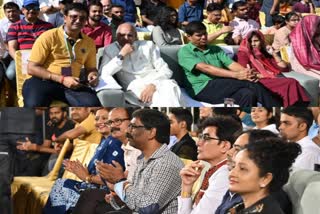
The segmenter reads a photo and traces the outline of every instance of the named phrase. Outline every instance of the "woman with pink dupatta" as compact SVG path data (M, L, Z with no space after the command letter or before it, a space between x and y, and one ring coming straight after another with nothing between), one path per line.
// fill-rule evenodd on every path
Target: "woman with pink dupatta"
M282 75L281 72L288 72L289 70L288 65L275 53L270 54L268 53L263 34L259 31L253 31L248 34L246 38L242 40L237 56L238 57L238 61L242 66L254 68L257 72L257 76L260 83L274 93L279 95L283 100L283 106L285 107L294 105L297 106L306 106L309 104L310 100L305 91L298 81L292 78L287 78Z
M309 15L304 17L297 25L295 29L291 32L290 37L291 42L292 50L290 58L290 62L293 70L316 78L320 80L320 17L315 15Z

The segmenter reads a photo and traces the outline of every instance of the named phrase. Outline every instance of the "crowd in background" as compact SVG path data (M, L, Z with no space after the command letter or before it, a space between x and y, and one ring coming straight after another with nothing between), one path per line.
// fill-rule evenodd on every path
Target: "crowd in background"
M16 175L35 176L44 175L50 171L66 139L74 140L81 139L91 144L99 144L88 165L84 165L81 161L67 159L72 152L72 145L68 151L60 171L60 178L55 181L44 209L44 213L157 213L227 213L232 211L236 213L251 212L258 209L262 213L292 213L292 207L289 196L282 188L286 183L291 173L304 169L312 171L318 170L320 162L319 133L320 111L319 107L305 108L298 107L276 108L255 107L246 109L236 108L195 108L191 109L177 108L160 109L102 108L73 107L69 109L58 107L44 109L5 108L1 110L0 142L1 150L1 165L6 167L0 170L2 188L7 183L8 191L1 190L1 210L8 214L10 209L10 184ZM61 178L63 171L74 174L78 180L67 178ZM17 121L21 124L18 128L12 125ZM31 196L25 195L25 201ZM15 202L14 206L20 206Z
M97 95L93 88L104 82L111 84L109 75L116 78L124 90L130 90L144 103L150 103L154 106L183 106L177 84L165 82L158 85L159 79L171 78L172 74L164 72L163 76L151 79L145 72L153 76L151 69L165 71L159 62L148 62L135 52L142 52L146 58L147 48L156 59L160 58L157 47L190 44L197 49L204 51L209 49L207 45L240 45L238 54L233 60L241 65L236 67L229 60L219 55L221 49L213 49L203 62L213 66L217 69L212 70L200 67L184 67L190 64L185 51L181 50L183 58L178 61L184 70L190 87L186 89L189 95L194 99L215 104L222 102L218 95L213 101L206 97L207 91L220 87L217 81L213 82L212 78L220 77L241 80L241 87L249 87L256 95L256 85L263 85L269 92L260 92L266 94L270 93L277 97L279 101L264 101L257 97L258 102L265 106L276 106L307 105L310 100L301 85L295 79L283 77L282 72L293 70L320 79L319 71L320 19L317 15L319 1L315 0L289 1L281 1L265 0L260 2L252 0L242 1L201 0L173 1L147 0L140 1L126 0L79 1L63 0L26 0L22 1L5 1L3 7L5 17L0 20L0 55L1 59L0 84L5 77L9 82L12 91L16 91L15 51L20 50L32 49L27 72L33 77L24 84L22 91L26 106L48 106L52 100L60 100L72 106L95 106L101 104L107 106L102 95ZM123 66L119 72L110 70L111 64L104 63L100 66L95 62L94 53L104 47L103 57L119 58ZM167 93L172 92L175 102L161 103L156 100L157 88L169 88ZM124 23L132 25L129 36L118 32L118 27ZM241 94L233 97L240 106L251 106L255 99L243 102ZM152 46L148 42L125 48L125 44L135 44L140 34L144 39L154 41ZM283 59L280 53L285 48L290 58L289 62ZM141 78L145 83L140 89L133 81ZM204 44L205 50L195 41L194 32ZM219 72L220 68L233 71L234 75ZM31 94L39 94L39 88L47 88L40 95L32 98ZM258 83L254 85L243 84L243 80ZM224 89L232 94L235 88ZM196 23L203 23L202 27L194 27ZM289 91L291 98L282 91ZM192 51L193 57L201 57ZM211 59L215 55L219 63ZM76 11L82 15L71 15ZM61 29L53 33L52 28ZM137 60L130 55L137 55ZM229 97L228 93L220 96ZM103 74L109 77L100 78ZM111 48L111 42L116 46ZM196 74L196 80L191 74Z

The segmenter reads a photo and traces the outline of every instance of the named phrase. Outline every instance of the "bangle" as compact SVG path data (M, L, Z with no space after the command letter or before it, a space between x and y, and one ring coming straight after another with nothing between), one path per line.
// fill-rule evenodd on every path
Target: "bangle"
M191 197L191 193L190 192L182 191L181 194L182 199L183 198L187 198Z
M130 186L132 186L132 184L130 184L129 182L125 184L123 190L123 191L127 191L125 190Z
M64 82L64 76L62 74L60 82L62 85Z

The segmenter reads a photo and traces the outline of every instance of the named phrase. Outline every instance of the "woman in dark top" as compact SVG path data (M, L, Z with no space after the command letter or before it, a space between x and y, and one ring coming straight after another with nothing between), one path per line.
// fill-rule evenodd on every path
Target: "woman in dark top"
M175 45L180 45L184 44L184 36L183 38L184 32L179 29L178 28L178 21L177 17L178 15L176 10L170 7L163 7L165 8L161 8L155 21L155 25L157 25L153 30L151 36L153 42L160 47L160 46Z
M283 106L285 107L293 105L299 105L306 106L310 101L303 88L298 81L292 78L285 78L280 72L288 72L289 70L287 63L285 62L274 52L270 54L267 49L263 34L259 31L253 31L248 34L246 38L242 40L239 49L237 56L238 58L238 63L245 67L249 67L254 68L257 72L257 78L261 84L262 84L271 91L276 94L282 97L283 101Z
M271 193L279 191L288 180L289 176L289 170L296 158L301 152L301 148L299 144L293 143L288 143L278 137L266 140L259 140L248 144L245 148L236 155L234 168L230 171L229 180L229 190L240 195L243 200L243 203L238 204L229 209L228 213L245 214L257 213L268 214L283 214L279 204L271 195Z

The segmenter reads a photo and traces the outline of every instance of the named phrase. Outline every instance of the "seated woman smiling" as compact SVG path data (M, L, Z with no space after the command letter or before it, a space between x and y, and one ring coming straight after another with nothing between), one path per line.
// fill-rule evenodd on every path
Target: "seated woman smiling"
M301 152L301 148L299 144L293 143L287 143L280 138L271 138L267 140L258 140L254 142L250 142L245 148L236 155L234 168L230 171L229 178L229 190L232 192L237 193L242 197L243 201L230 209L228 213L245 214L243 213L279 214L283 214L279 204L270 194L279 191L288 180L289 176L289 170L296 158Z

